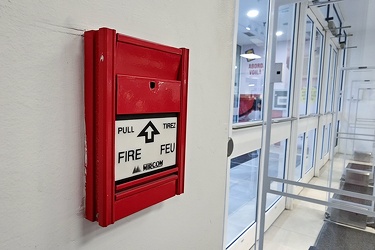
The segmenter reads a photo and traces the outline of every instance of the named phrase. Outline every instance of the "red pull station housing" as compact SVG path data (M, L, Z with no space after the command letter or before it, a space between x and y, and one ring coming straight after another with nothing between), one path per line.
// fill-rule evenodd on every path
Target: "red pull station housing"
M86 206L85 217L91 221L98 221L99 225L105 227L124 217L184 192L184 179L186 132L188 71L189 50L184 48L175 48L119 34L114 30L105 27L98 30L87 31L84 35L85 55L85 112L87 156L86 165Z

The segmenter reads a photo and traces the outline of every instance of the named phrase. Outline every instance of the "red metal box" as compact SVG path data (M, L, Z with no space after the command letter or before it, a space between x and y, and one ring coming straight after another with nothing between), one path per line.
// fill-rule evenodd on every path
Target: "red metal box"
M189 50L184 48L175 48L119 34L114 29L102 28L98 30L88 31L84 33L85 57L85 113L86 135L86 196L85 217L91 221L98 221L100 226L107 226L122 218L174 196L184 193L185 152L186 136L188 67Z

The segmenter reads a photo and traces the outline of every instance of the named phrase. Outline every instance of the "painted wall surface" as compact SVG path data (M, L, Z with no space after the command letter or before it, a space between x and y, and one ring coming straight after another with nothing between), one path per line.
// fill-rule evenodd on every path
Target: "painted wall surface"
M234 1L167 0L155 1L136 0L122 1L52 0L30 1L9 1L0 2L0 108L1 112L0 129L0 201L0 249L205 249L221 249L223 240L226 173L226 145L228 136L233 49ZM85 142L84 138L83 53L83 31L106 26L115 29L119 32L144 39L177 47L186 47L190 49L190 62L186 168L186 193L168 200L115 223L106 229L83 219Z
M373 46L373 42L375 38L375 28L374 21L375 23L375 18L373 14L375 10L375 2L370 0L365 0L366 4L357 5L353 5L354 11L356 13L360 13L362 14L356 17L356 21L352 25L356 28L353 32L353 37L347 40L349 42L348 46L357 46L357 49L348 49L348 57L349 61L348 65L353 66L370 65L374 65L375 50Z

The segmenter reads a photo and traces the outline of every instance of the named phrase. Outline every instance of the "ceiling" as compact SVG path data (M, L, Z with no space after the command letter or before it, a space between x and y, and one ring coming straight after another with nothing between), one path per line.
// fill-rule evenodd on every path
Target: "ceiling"
M238 44L241 45L254 43L255 44L259 44L264 43L266 30L266 26L268 6L268 0L240 0L239 3L238 32ZM359 36L363 35L363 32L375 32L375 0L343 0L345 1L335 3L336 7L343 22L343 26L350 26L352 27L346 30L347 34L352 34L355 36ZM279 26L277 30L288 30L291 21L290 19L292 8L287 7L279 11L279 21L278 19ZM255 9L259 10L259 15L254 18L249 18L246 14L250 9ZM286 35L277 38L278 40L287 39ZM250 28L250 31L246 30L246 27ZM320 9L324 12L324 7Z
M252 44L264 46L264 42L266 37L266 27L268 8L268 0L240 0L239 3L238 31L238 38L237 42L239 45ZM287 40L289 37L291 29L289 29L290 25L292 24L294 11L293 5L286 5L281 7L279 11L278 26L277 31L282 31L284 34L278 37L278 41ZM247 17L247 12L254 9L259 11L259 16L252 18ZM250 30L245 29L250 27Z
M239 5L238 28L237 43L242 46L243 45L253 43L264 43L266 32L267 11L268 5L268 1L266 0L248 1L250 0L240 0ZM250 18L246 15L249 10L258 10L260 14L256 17ZM250 30L247 30L246 27L250 28Z
M342 1L334 3L335 6L339 15L342 20L342 26L350 26L349 28L345 28L346 33L353 35L347 38L346 46L354 46L359 48L364 46L363 41L365 40L365 36L369 34L374 34L375 30L375 15L372 13L375 13L375 0L342 0ZM327 22L324 20L326 16L327 11L327 7L319 7L321 8L312 7L312 10L316 13L315 9L323 13L322 17L324 16L322 24L327 30ZM334 18L335 26L339 28L336 15L332 14ZM327 2L327 0L319 0L322 1ZM335 41L338 39L331 38ZM345 41L343 37L341 41Z
M375 0L345 0L337 4L342 14L344 21L344 25L348 25L353 26L347 30L352 33L363 31L374 31L375 29Z

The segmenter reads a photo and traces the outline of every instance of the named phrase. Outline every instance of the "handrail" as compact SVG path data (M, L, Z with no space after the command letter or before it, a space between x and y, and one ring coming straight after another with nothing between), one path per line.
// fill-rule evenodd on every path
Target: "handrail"
M292 185L308 188L314 189L326 192L330 192L333 193L362 199L367 200L375 201L375 196L364 194L354 192L345 190L337 189L321 186L305 183L298 182L289 180L272 177L268 177L271 181Z

